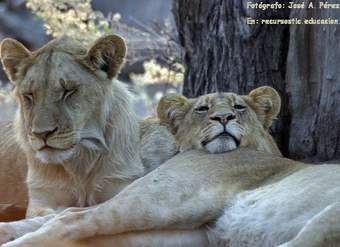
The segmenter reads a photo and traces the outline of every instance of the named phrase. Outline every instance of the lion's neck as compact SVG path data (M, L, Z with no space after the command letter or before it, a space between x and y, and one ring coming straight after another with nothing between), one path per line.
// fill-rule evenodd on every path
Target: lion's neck
M98 173L98 169L106 171L104 172L113 178L120 179L134 179L143 175L144 173L144 169L139 156L139 121L133 109L130 95L127 89L122 83L115 81L113 84L112 93L107 97L103 107L105 111L102 116L105 121L102 126L105 140L108 152L104 153L87 149L83 149L80 155L80 159L75 158L63 166L65 167L75 174L81 174L81 169L88 174L92 172Z
M248 133L244 139L243 141L242 139L241 146L243 147L247 147L255 150L262 151L276 155L281 156L282 156L282 154L279 149L275 141L268 131L267 131L261 127L263 126L259 127L255 131L253 130L248 131Z

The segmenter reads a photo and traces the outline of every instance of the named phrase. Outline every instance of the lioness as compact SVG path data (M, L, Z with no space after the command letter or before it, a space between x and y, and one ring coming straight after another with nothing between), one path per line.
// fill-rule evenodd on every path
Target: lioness
M206 246L215 244L219 241L222 246L285 246L338 246L340 233L339 215L340 211L340 166L333 165L311 166L275 155L269 154L267 150L276 150L270 136L264 131L277 115L279 98L273 89L266 87L254 90L247 96L225 93L218 93L190 100L180 96L163 99L159 107L161 120L170 126L178 141L183 142L182 147L193 147L213 152L232 151L224 154L212 154L199 150L192 150L181 153L147 175L133 182L114 198L97 206L85 209L71 209L60 214L42 227L39 231L28 234L17 240L4 245L5 247L24 246L37 246L46 239L81 239L98 235L109 235L135 231L147 231L151 236L156 229L166 232L172 230L186 229L191 241L192 246ZM218 227L207 237L204 224L214 221L224 212L224 216L218 221ZM127 239L136 235L131 233L126 235ZM111 237L113 245L116 237ZM92 241L101 239L94 237ZM253 148L266 151L257 151Z
M134 180L148 172L173 155L177 150L173 136L165 127L156 122L146 121L140 123L133 110L129 92L123 84L116 80L112 80L117 74L124 60L126 49L124 40L118 36L112 35L97 40L88 51L77 42L65 36L50 42L36 51L31 52L16 40L10 39L3 40L0 47L0 55L3 66L10 80L14 85L14 92L18 105L18 112L14 125L2 125L0 147L1 157L13 157L2 161L2 166L21 157L22 165L28 162L27 184L29 192L29 202L27 216L29 220L0 225L0 243L37 229L55 213L71 206L84 207L97 204L111 198ZM16 143L20 144L23 154Z

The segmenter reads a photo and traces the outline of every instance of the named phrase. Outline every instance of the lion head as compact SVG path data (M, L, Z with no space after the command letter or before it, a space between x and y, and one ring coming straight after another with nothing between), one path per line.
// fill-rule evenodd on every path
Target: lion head
M166 95L160 101L157 111L161 123L167 125L175 136L181 151L192 149L204 149L212 153L219 153L233 150L240 146L254 148L258 150L266 151L277 154L281 154L268 130L273 121L277 116L280 110L281 100L279 95L273 88L265 86L256 89L250 92L248 96L243 96L232 93L215 93L209 94L193 99L187 99L186 97L178 95Z
M139 137L124 138L125 132L137 133L138 123L131 114L129 99L126 88L119 83L112 80L117 74L123 62L126 52L125 42L119 36L111 35L97 40L91 48L86 49L77 42L65 36L50 42L33 53L17 41L12 39L3 40L0 47L0 55L4 70L15 87L14 92L19 108L16 121L19 142L25 151L44 163L57 163L64 162L78 155L83 148L103 153L108 152L108 148L116 139L120 144L126 155L131 157L117 157L117 162L131 158L134 148L132 142Z

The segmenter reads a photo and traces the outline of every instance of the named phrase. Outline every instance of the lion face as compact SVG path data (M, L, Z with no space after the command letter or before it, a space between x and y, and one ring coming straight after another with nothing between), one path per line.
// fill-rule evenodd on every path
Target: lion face
M174 95L164 96L161 100L158 107L158 115L162 123L170 127L180 146L181 151L192 149L204 149L211 153L220 153L233 150L240 146L253 147L260 150L279 153L274 141L267 131L279 112L280 106L280 97L276 91L269 87L262 87L253 91L247 96L242 96L232 93L216 93L205 95L195 99L188 99L182 96Z
M34 52L29 51L17 41L9 39L4 40L1 45L1 59L6 73L15 86L14 92L19 106L19 111L17 123L20 134L20 139L23 143L25 148L29 147L36 157L44 162L62 162L76 155L82 147L103 151L106 147L102 124L105 120L108 110L104 99L110 97L112 78L116 75L125 55L125 45L123 40L116 36L109 36L99 40L87 51L74 41L66 37L51 42L42 48Z

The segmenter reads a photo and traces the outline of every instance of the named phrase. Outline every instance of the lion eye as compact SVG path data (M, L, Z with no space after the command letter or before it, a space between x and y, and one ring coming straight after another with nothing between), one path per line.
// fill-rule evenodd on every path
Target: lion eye
M69 90L64 90L63 94L62 99L65 100L71 96L75 93L76 93L77 89L71 89Z
M199 113L207 112L209 109L209 107L207 106L201 106L195 109L195 111Z
M242 110L246 109L246 106L241 105L239 104L235 104L234 107L234 109L238 110Z
M23 97L26 102L30 104L34 103L33 102L33 94L29 93L25 93L27 94L23 94Z

